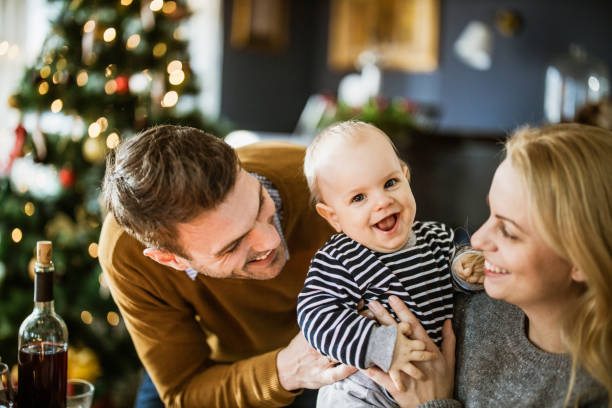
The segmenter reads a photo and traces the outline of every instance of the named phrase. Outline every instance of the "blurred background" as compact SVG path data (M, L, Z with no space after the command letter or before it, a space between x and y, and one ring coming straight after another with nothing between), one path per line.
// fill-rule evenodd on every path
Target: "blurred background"
M612 4L605 0L515 0L231 0L0 0L0 161L0 357L12 367L16 362L18 325L32 309L34 247L39 238L54 241L56 311L67 321L70 336L69 375L96 383L96 407L131 407L141 370L121 317L114 306L97 260L97 241L104 212L100 205L99 192L105 157L120 141L150 126L169 122L199 127L237 146L263 139L287 140L306 145L321 128L339 120L358 119L374 123L388 133L411 168L418 219L446 221L457 231L457 241L464 241L488 216L485 197L494 171L501 158L501 142L517 126L574 121L612 128L612 109L609 97L612 50L606 40L612 37Z

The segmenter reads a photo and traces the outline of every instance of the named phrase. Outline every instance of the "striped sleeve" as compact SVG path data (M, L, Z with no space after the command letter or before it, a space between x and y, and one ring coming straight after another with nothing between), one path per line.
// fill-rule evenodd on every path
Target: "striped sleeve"
M308 342L318 351L343 363L360 368L366 368L366 354L370 334L376 323L372 320L361 316L357 312L357 305L362 296L361 290L349 272L338 259L340 248L336 246L338 236L334 236L315 256L311 263L304 287L298 297L298 323Z

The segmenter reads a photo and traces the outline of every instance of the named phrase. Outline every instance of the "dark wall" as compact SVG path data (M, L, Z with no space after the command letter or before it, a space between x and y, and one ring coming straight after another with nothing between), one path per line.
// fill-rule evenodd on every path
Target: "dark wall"
M612 34L612 3L608 0L517 0L513 1L493 0L441 0L441 24L439 69L433 73L421 74L409 74L398 72L386 72L383 81L384 94L391 96L404 96L420 102L431 103L441 107L441 128L484 131L504 131L524 123L540 123L543 117L544 72L547 65L555 56L565 52L572 41L582 44L591 54L600 57L612 68L612 47L608 46ZM290 48L282 54L263 54L251 51L238 51L231 48L228 42L232 1L225 2L224 19L225 35L221 113L241 128L271 131L292 131L309 94L324 91L335 92L340 78L347 72L332 72L327 69L326 62L329 4L328 0L299 1L295 0L290 2L291 12ZM476 71L462 64L452 53L453 43L467 23L474 19L492 23L497 10L508 8L519 11L524 18L524 30L515 38L505 38L496 32L492 66L490 71Z

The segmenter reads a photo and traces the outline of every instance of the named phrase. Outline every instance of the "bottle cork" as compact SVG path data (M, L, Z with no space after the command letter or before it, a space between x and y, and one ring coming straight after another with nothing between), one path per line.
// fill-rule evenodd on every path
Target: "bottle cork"
M36 253L36 257L37 263L45 265L51 263L52 255L52 241L37 241Z

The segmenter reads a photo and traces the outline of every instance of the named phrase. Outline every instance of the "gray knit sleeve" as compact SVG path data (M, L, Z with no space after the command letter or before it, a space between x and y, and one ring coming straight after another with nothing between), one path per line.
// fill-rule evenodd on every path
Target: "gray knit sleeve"
M375 365L382 369L383 371L388 372L392 362L393 354L397 336L397 326L393 324L394 325L382 326L375 326L372 330L368 343L365 360L367 368L368 367Z
M425 403L419 405L417 408L462 408L463 406L459 401L452 399L443 399L441 400L437 400L429 401Z

